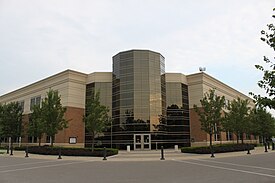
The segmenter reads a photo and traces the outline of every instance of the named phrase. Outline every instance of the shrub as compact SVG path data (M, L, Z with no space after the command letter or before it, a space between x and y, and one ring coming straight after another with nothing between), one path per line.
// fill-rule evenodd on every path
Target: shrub
M244 151L249 149L250 150L254 149L255 145L253 144L221 144L219 145L214 145L213 148L214 153L234 152L237 151ZM184 153L188 153L205 154L209 154L211 153L210 148L209 146L205 146L203 147L185 147L181 148L181 152Z
M24 146L20 146L22 147L14 147L14 150L19 151L25 151L26 147Z
M61 154L67 156L89 156L98 157L102 157L104 156L104 152L103 148L95 148L93 153L91 148L71 148L61 147ZM45 147L31 146L33 147L29 147L28 151L29 153L47 155L58 155L59 153L60 147ZM118 150L116 149L106 148L106 156L109 156L113 155L118 154Z

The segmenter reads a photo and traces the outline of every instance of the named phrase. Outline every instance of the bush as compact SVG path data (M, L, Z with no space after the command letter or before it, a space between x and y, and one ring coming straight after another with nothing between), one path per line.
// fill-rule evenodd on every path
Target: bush
M221 144L219 145L213 145L213 149L214 153L234 152L239 151L244 151L249 149L250 150L254 149L255 145L253 144ZM188 153L205 154L209 154L211 153L210 148L210 146L205 146L203 147L185 147L181 148L181 152L184 153Z
M14 150L19 151L25 151L26 149L26 147L24 146L20 146L22 147L14 147Z
M102 148L95 148L93 153L91 148L71 148L61 147L61 154L67 156L88 156L99 157L103 157L104 155L104 149ZM59 153L60 147L45 147L31 146L33 147L29 147L28 150L29 153L47 155L58 155ZM116 149L106 148L106 156L111 156L117 154L118 154L118 150Z

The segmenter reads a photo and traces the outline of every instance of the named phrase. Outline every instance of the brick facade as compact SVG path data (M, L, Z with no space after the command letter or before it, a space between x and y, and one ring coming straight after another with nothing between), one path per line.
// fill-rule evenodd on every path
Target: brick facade
M67 110L65 114L65 119L70 121L68 123L68 128L58 132L55 137L55 145L70 146L84 147L85 133L85 126L83 121L84 109L80 108L72 107L67 107ZM38 141L35 143L28 142L27 128L28 128L29 115L23 115L23 129L22 140L22 144L37 145ZM41 145L48 145L50 144L46 142L46 135L44 135L41 140ZM69 138L72 137L76 138L77 142L76 144L70 144L69 142Z

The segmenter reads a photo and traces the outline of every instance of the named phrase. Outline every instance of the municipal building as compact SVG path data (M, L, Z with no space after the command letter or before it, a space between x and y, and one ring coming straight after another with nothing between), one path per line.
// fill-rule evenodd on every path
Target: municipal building
M23 108L23 123L27 125L31 111L31 107L36 104L40 104L49 89L58 90L61 97L62 105L67 108L65 118L69 120L68 128L58 132L55 138L55 145L84 147L91 145L91 137L85 130L85 126L83 122L83 117L85 114L85 106L87 99L93 95L96 91L100 91L100 102L109 108L109 114L112 118L112 122L111 126L108 130L97 137L96 142L98 146L124 148L129 144L133 150L142 150L159 148L160 146L171 147L175 145L184 146L196 146L207 145L209 142L209 136L201 130L200 122L198 116L193 108L194 104L200 106L200 101L203 97L205 93L212 89L216 89L216 95L225 96L226 104L238 97L250 100L250 105L254 105L252 99L233 88L203 72L196 73L189 75L185 75L181 73L170 73L165 72L165 58L160 53L148 50L131 50L118 53L112 59L112 72L94 72L89 74L71 70L66 70L34 83L11 92L0 96L0 103L18 102ZM215 143L225 143L236 141L236 136L229 132L222 132L214 136ZM23 133L19 143L25 144L34 145L38 142L37 138ZM51 139L46 134L42 140L43 144L49 144ZM256 140L255 137L247 135L246 140Z

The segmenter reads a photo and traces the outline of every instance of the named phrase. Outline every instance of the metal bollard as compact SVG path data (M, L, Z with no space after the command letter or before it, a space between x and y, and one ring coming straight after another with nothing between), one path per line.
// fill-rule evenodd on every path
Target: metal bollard
M251 146L247 145L247 154L251 154L250 151L250 147Z
M27 145L25 152L26 153L25 158L29 157L28 152L28 147Z
M265 152L268 152L267 147L267 143L265 142L264 144L265 148Z
M10 156L13 156L13 146L11 146L10 149Z
M61 146L59 149L59 154L58 159L62 159L61 154Z
M162 145L161 148L161 156L160 160L165 160L164 155L164 150Z
M210 147L211 155L210 157L213 158L215 157L214 153L213 146Z
M104 157L103 160L107 160L106 155L106 147L104 147L103 154Z

